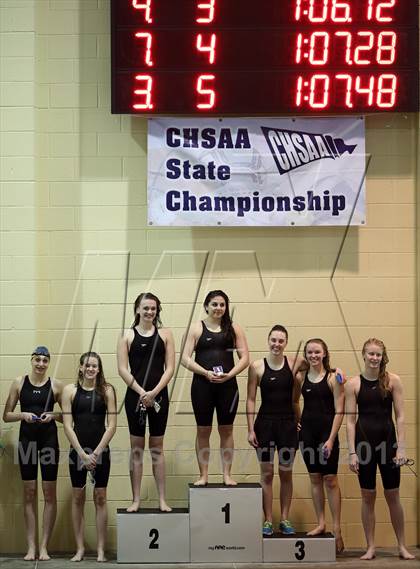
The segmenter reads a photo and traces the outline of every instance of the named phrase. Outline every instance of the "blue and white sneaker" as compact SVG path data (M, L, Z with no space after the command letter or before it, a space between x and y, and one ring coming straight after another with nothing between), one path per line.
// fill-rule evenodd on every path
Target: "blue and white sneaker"
M263 536L272 536L274 532L272 523L273 522L265 521L263 525L262 532Z
M294 528L289 520L282 520L279 525L279 529L282 534L287 535L293 535L296 533Z

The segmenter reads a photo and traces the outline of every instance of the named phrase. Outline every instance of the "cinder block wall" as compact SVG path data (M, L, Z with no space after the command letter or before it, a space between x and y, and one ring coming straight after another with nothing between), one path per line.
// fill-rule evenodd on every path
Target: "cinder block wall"
M128 294L129 303L146 288L162 297L164 324L173 328L178 348L189 317L200 318L202 306L193 304L203 270L204 276L197 298L201 301L209 289L221 287L228 292L235 308L235 320L245 327L253 360L264 354L268 327L279 321L290 329L289 351L294 352L300 341L317 334L329 343L333 361L350 375L358 372L360 346L372 334L384 339L391 356L390 368L402 376L405 388L408 455L417 458L416 303L416 173L418 116L397 115L367 117L367 151L372 155L367 184L367 226L350 230L332 283L330 277L343 236L343 228L203 229L149 228L146 222L146 120L110 114L110 65L109 2L105 0L0 0L1 138L1 344L0 403L2 412L11 380L29 369L29 353L38 342L49 346L53 354L51 372L65 382L74 381L79 354L89 348L96 320L98 328L93 347L103 355L107 377L115 386L122 406L125 389L116 372L115 345L123 323L131 323L131 305L124 314L125 276L128 251L131 255ZM180 370L174 389L172 407L166 439L168 501L175 506L187 505L187 484L195 477L194 424L189 398L190 375ZM6 448L0 459L0 551L22 552L25 548L20 476L12 454L18 434L18 424L2 426L2 442ZM109 493L109 546L116 548L115 509L129 504L128 433L123 411L113 443L113 462ZM343 464L340 469L344 537L347 547L363 546L364 539L360 521L360 494L357 480ZM247 445L244 407L246 376L240 378L241 404L235 430L237 453L233 470L239 481L258 481L257 459ZM59 510L51 550L69 551L74 547L70 516L71 489L65 462L61 465L58 484ZM302 531L315 523L307 473L299 458L295 468L295 490L291 518ZM407 542L417 543L418 513L415 477L408 471L403 473L401 491L406 517ZM383 546L394 542L383 494L379 492L377 507L377 543ZM156 505L156 492L148 460L141 494L146 507ZM87 509L87 543L92 549L95 544L94 510L90 494ZM215 436L211 480L218 481L217 440ZM60 438L64 460L68 446L60 427ZM339 435L345 449L345 428Z

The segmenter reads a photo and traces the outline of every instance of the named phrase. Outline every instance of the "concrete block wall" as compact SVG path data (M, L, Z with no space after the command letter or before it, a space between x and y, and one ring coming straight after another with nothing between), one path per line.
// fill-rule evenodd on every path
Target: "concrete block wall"
M89 348L95 322L99 322L93 348L103 355L107 378L116 386L120 406L126 389L116 372L115 347L123 322L131 324L131 305L124 307L127 254L131 254L127 296L130 304L142 290L150 289L162 299L164 324L173 328L178 349L192 311L195 319L201 317L201 302L208 290L219 287L227 291L235 308L235 320L245 328L253 360L265 352L267 330L278 321L290 329L289 351L293 354L300 341L316 335L325 338L332 352L332 361L350 375L358 372L361 345L369 335L383 338L391 355L390 369L400 374L405 385L408 455L416 460L418 447L416 416L418 405L418 380L416 376L416 184L418 116L388 115L367 117L367 151L372 155L367 182L367 225L349 230L333 281L330 277L343 236L343 228L199 229L150 228L146 221L147 123L142 118L110 115L109 0L0 0L1 138L1 239L0 408L2 412L11 380L29 369L29 354L38 343L47 344L52 352L51 372L65 382L74 381L79 354ZM194 420L189 399L190 375L180 369L174 389L166 441L168 501L175 506L186 506L187 484L197 475L194 447ZM0 459L0 551L21 552L25 547L20 476L12 455L19 425L2 425L2 441L6 448ZM118 431L112 443L113 462L109 493L109 547L116 548L115 510L129 504L128 448L129 440L124 411L118 417ZM346 547L362 547L364 540L360 519L360 493L357 480L343 463L339 470L343 499L343 528ZM70 552L74 546L70 518L71 489L65 460L68 444L60 427L60 439L63 456L58 483L59 513L50 549ZM238 481L259 481L255 454L247 447L245 411L246 374L239 378L241 401L235 431L237 453L233 469ZM295 491L291 517L301 531L309 529L315 522L307 473L299 458L295 468ZM417 543L418 516L415 478L407 469L402 476L401 492L405 509L407 542ZM388 545L394 541L383 493L379 492L377 508L377 544ZM155 506L157 495L148 459L141 494L145 506ZM87 545L93 549L95 544L94 510L90 492L87 507ZM211 481L218 481L217 436L212 437ZM345 450L345 427L339 435ZM279 515L278 498L274 510Z

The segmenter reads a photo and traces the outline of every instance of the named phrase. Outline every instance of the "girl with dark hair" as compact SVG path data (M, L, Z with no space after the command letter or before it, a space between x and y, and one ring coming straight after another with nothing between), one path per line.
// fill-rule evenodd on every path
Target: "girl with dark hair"
M248 366L249 360L248 348L244 332L239 325L232 323L229 310L229 299L225 292L217 289L208 293L204 301L204 306L207 316L203 321L191 325L186 338L181 361L182 365L194 373L191 389L192 404L197 424L196 450L200 473L200 478L193 484L200 486L208 484L209 445L214 411L216 409L219 430L224 484L231 486L236 484L231 475L234 445L233 436L233 424L237 411L239 396L236 376ZM233 353L236 349L239 359L235 365ZM191 357L195 351L195 362Z
M167 385L172 377L175 366L175 350L172 332L166 328L162 328L160 319L161 303L158 297L149 292L140 294L134 302L134 324L119 339L117 351L118 372L127 385L125 400L125 407L130 435L131 453L130 475L133 495L132 504L127 508L127 512L136 512L140 507L140 491L143 469L143 457L145 445L146 420L149 426L149 449L151 454L153 472L159 495L159 506L161 511L172 511L165 499L165 463L163 449L163 439L166 428L169 409L169 402Z
M84 556L84 508L86 497L86 482L88 474L94 486L93 494L96 512L97 544L97 561L101 562L105 561L105 549L107 526L107 511L106 492L110 471L110 451L108 445L116 430L116 397L114 387L105 380L101 358L96 352L88 352L81 355L79 362L78 379L74 385L67 385L63 392L63 419L65 433L71 445L69 457L69 470L73 489L72 494L72 519L77 550L71 561L82 561Z
M341 553L345 549L341 533L341 494L337 477L339 454L338 432L342 423L344 410L344 392L342 374L331 368L329 351L325 342L319 338L314 338L307 341L304 348L304 357L310 368L305 373L299 372L297 376L298 384L297 399L302 392L304 404L300 425L300 448L310 477L312 497L318 522L318 526L307 534L312 536L325 533L326 528L325 513L325 501L324 486L326 491L332 517L337 553Z
M59 461L59 450L56 421L62 422L62 414L53 412L55 402L61 403L63 385L59 380L47 376L50 359L49 350L44 346L39 346L32 352L30 373L15 379L11 385L3 416L4 422L20 422L18 449L19 464L23 483L23 505L28 549L24 559L31 562L37 558L37 525L36 521L38 464L39 462L42 479L42 489L44 498L43 529L38 558L41 562L50 559L47 549L49 540L55 523L57 508L56 485ZM20 412L15 411L18 401L20 405Z
M268 337L268 353L265 358L254 361L249 368L247 402L248 442L256 449L261 471L261 484L263 491L263 507L265 519L262 532L268 536L274 534L272 507L273 498L274 456L276 449L278 453L280 485L280 504L281 516L279 528L281 533L290 535L296 533L289 519L289 513L293 492L292 468L298 442L297 420L294 405L294 394L296 387L295 374L302 362L302 358L287 357L284 353L288 339L288 332L284 326L274 325L270 331ZM261 405L254 423L257 389L259 385L261 394Z
M407 560L416 558L405 547L404 516L399 494L400 478L400 467L406 463L404 405L402 381L399 376L386 370L386 366L389 360L384 342L375 338L370 338L364 343L362 351L364 366L363 373L350 379L345 386L346 398L347 433L350 464L350 469L358 474L362 498L362 521L367 543L367 550L361 559L370 560L375 557L374 533L375 529L376 471L379 466L385 497L389 509L391 520L397 539L400 558ZM397 433L392 418L393 409L395 414Z

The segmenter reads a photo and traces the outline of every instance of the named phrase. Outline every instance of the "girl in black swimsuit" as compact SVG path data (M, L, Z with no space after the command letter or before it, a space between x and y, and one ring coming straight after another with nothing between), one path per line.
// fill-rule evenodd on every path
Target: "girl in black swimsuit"
M274 456L276 449L278 454L278 471L280 479L280 533L292 535L296 532L289 518L293 489L292 471L295 454L298 444L297 417L294 403L296 387L295 372L301 364L302 358L287 357L284 353L288 339L288 333L285 327L277 324L273 326L268 335L268 352L265 358L254 361L249 367L248 376L247 403L248 442L256 449L261 471L261 484L263 491L263 507L265 520L262 531L263 535L269 536L273 534L273 496ZM255 420L255 410L258 385L261 393L261 405Z
M159 495L159 506L161 511L172 511L165 499L165 463L163 449L163 440L167 422L169 407L168 391L167 386L174 372L175 364L175 350L172 332L166 328L162 328L160 319L161 305L159 298L150 292L140 294L135 301L134 306L135 320L132 327L123 334L119 341L117 355L119 374L127 385L125 405L130 435L131 453L130 473L133 497L132 504L127 508L127 512L136 512L140 507L140 491L143 469L143 457L145 446L146 420L149 427L149 449L151 453L153 471Z
M110 451L108 445L116 430L116 399L114 387L105 380L101 358L96 352L87 352L80 357L77 385L67 385L63 392L64 429L71 446L69 458L69 468L72 485L72 518L77 550L71 561L82 561L84 554L84 508L86 496L86 482L88 474L94 486L93 494L96 512L97 542L97 561L105 561L105 547L107 528L107 512L106 491L110 470Z
M400 468L406 461L403 385L399 376L386 370L388 359L386 348L383 342L375 338L370 338L365 343L362 350L364 369L361 374L350 379L345 385L348 447L351 471L358 474L362 497L362 520L367 543L367 551L360 559L370 560L375 557L374 533L375 527L376 472L379 468L392 523L397 539L400 558L409 560L414 558L405 547L404 516L399 494L400 476ZM396 431L392 419L392 410L394 410L396 421Z
M191 390L192 403L197 425L196 451L201 476L194 484L199 486L206 485L208 481L209 447L214 410L217 414L221 453L223 465L223 480L226 485L237 485L231 477L231 468L233 457L233 424L239 401L239 396L236 376L248 366L249 360L248 349L245 336L241 328L232 322L229 312L229 299L224 291L217 290L209 292L204 301L204 307L208 318L191 326L186 339L182 357L182 365L194 373ZM239 357L239 362L235 365L233 355L235 349ZM192 360L192 354L195 350L195 361Z
M337 553L343 553L344 545L341 533L341 494L337 476L339 455L339 447L338 432L342 423L344 410L344 390L342 380L342 375L330 367L330 358L327 345L322 339L314 338L307 341L304 348L304 356L309 366L308 371L298 373L297 377L299 389L303 396L304 404L303 411L300 422L301 426L300 435L300 448L310 477L312 497L318 523L317 527L307 534L312 536L324 533L326 529L324 486L326 491L332 516Z
M57 510L56 484L59 460L59 450L56 421L62 421L62 413L54 413L53 410L56 400L61 404L62 382L46 376L50 361L50 354L46 346L38 346L32 354L31 361L32 370L28 375L20 376L12 383L3 416L4 422L20 422L18 450L19 462L24 491L24 512L28 549L24 559L30 561L37 559L36 516L38 461L40 465L42 480L42 488L44 497L43 532L39 549L38 560L50 560L47 547L55 522ZM20 402L20 412L14 412L18 402Z

